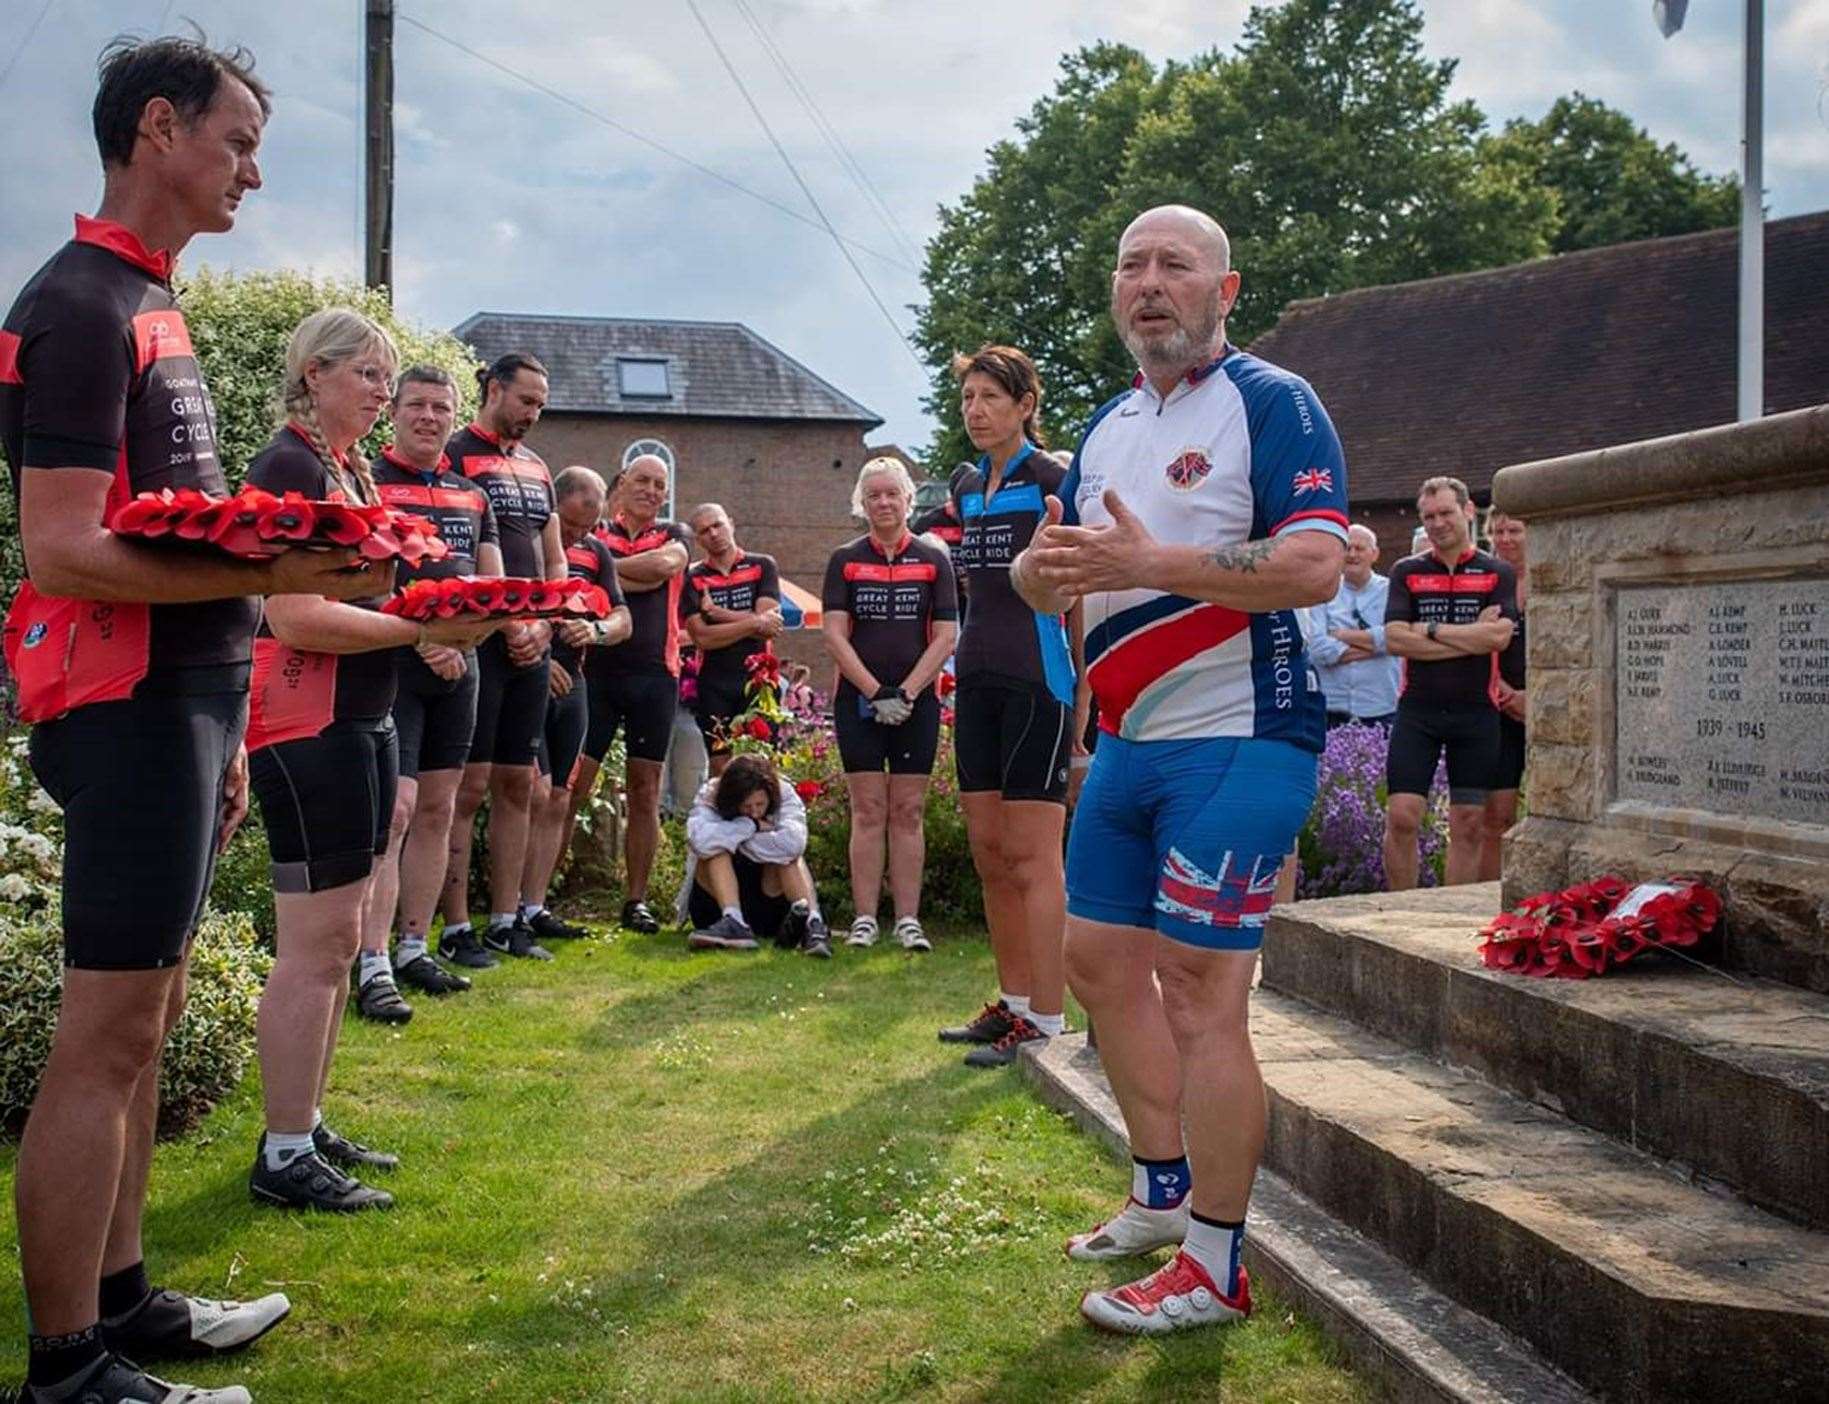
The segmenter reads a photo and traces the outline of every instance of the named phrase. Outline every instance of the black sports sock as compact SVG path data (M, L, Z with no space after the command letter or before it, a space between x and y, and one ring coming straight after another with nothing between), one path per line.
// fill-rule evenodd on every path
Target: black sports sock
M143 1304L153 1292L142 1260L114 1273L105 1275L100 1279L99 1292L100 1315L106 1320L124 1316Z
M29 1358L27 1383L33 1386L50 1387L67 1381L81 1374L106 1357L98 1322L81 1331L51 1337L35 1335L28 1336Z

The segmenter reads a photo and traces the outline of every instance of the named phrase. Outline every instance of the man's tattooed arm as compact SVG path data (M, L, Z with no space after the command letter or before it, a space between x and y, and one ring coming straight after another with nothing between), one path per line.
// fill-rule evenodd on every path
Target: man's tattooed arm
M1260 564L1269 558L1277 545L1274 541L1261 540L1221 547L1208 554L1207 561L1222 570L1233 571L1245 574L1255 574Z

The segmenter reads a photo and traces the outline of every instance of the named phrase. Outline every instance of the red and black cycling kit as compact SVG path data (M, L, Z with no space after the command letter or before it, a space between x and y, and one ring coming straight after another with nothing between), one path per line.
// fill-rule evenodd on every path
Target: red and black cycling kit
M1523 722L1501 712L1499 717L1500 754L1492 788L1500 790L1516 790L1521 783L1525 764L1526 746L1526 728ZM1527 684L1526 651L1526 611L1521 603L1517 612L1515 632L1510 643L1499 656L1499 673L1504 683L1516 690L1524 690Z
M547 579L543 533L557 506L551 478L545 462L523 443L507 443L474 422L454 434L445 448L455 472L487 493L494 511L506 576ZM519 668L510 661L504 636L497 632L478 647L479 685L477 712L468 762L516 767L536 765L542 747L549 694L549 677L545 653L532 664Z
M395 649L389 648L346 654L323 653L282 643L263 619L254 642L254 671L247 742L250 753L273 744L317 735L335 721L383 722L389 715L396 689ZM246 482L276 495L297 491L309 499L363 500L363 493L353 474L340 464L335 473L322 461L301 429L288 425L250 462ZM351 602L362 608L378 609L384 596Z
M828 613L845 612L850 622L849 640L859 659L882 686L899 687L927 649L935 623L958 618L957 586L949 553L906 532L894 547L887 550L869 533L837 549L829 559L822 590L822 606ZM931 684L914 697L915 713L899 727L882 727L869 713L869 700L841 673L834 694L833 717L845 772L930 773L937 746L940 705Z
M416 513L433 521L449 551L442 559L425 558L415 566L399 563L396 584L401 589L415 579L437 579L477 573L479 547L500 544L492 502L481 487L456 473L443 453L431 471L417 468L389 447L375 465L374 475L382 501L393 509ZM479 667L474 649L467 651L465 673L449 681L432 672L413 647L396 650L398 689L393 713L398 735L400 775L414 780L421 772L461 769L470 754L477 709Z
M91 468L113 476L106 503L110 510L140 492L185 487L221 494L228 490L216 449L213 414L184 319L169 287L170 257L147 251L133 233L117 223L76 217L76 236L31 278L0 325L0 434L17 502L22 469ZM87 703L128 698L143 678L181 668L245 667L258 609L252 597L163 605L50 599L27 584L23 584L8 619L7 654L25 720L45 720Z
M585 665L590 721L584 753L601 763L620 728L626 728L625 742L630 758L658 762L665 758L678 700L679 648L676 621L682 586L681 574L650 591L625 590L632 621L632 635L620 645L590 648ZM677 543L688 547L688 534L681 524L656 522L635 530L619 515L598 529L596 536L619 561Z
M547 579L543 537L544 526L557 508L551 476L544 461L523 443L504 445L500 439L474 422L454 434L444 450L454 472L485 491L494 509L505 576Z
M987 496L991 469L988 456L954 471L949 497L964 530L955 554L970 599L956 652L955 757L960 789L966 792L998 790L1005 799L1065 801L1075 672L1063 617L1034 612L1016 593L1010 581L1010 564L1028 545L1045 514L1045 497L1058 494L1067 471L1048 455L1026 442L1005 466L994 493Z
M43 597L26 581L8 614L4 649L22 717L36 722L28 744L33 772L64 811L63 920L66 964L80 969L148 969L175 965L198 921L210 882L226 772L241 742L256 600L242 597L174 606ZM0 324L0 437L17 503L23 470L91 469L110 475L109 509L141 491L183 486L222 494L228 490L216 449L213 409L169 282L173 260L118 223L77 216L75 236L32 276Z
M376 856L385 853L398 773L398 746L390 715L396 692L396 648L333 655L286 644L263 621L254 643L254 674L248 728L251 786L261 807L277 892L316 892L367 879ZM333 470L318 454L304 430L289 424L250 463L246 481L277 495L293 490L313 499L366 500L363 488L340 455ZM385 596L352 601L359 608L377 609Z
M627 607L628 602L617 576L614 554L602 540L593 535L587 535L566 549L568 573L572 578L581 579L603 588L609 598L612 609ZM565 643L556 634L552 646L554 658L562 663L574 678L581 676L587 651L575 648ZM588 652L594 652L598 646L594 644Z
M679 607L681 623L712 605L738 613L752 612L760 598L780 599L779 571L775 559L767 554L739 552L726 570L705 559L690 566L684 574ZM721 648L701 649L694 714L709 744L722 747L720 728L748 708L746 693L748 682L747 661L752 655L772 652L768 640L751 636Z
M589 729L589 688L582 676L584 658L589 650L568 645L555 629L551 656L570 676L573 684L564 697L549 697L542 747L536 761L540 771L562 784L568 786ZM616 577L614 557L602 541L588 535L565 550L569 574L604 588L613 608L626 606L626 600Z
M1387 759L1388 792L1427 795L1440 754L1446 749L1451 803L1477 805L1494 785L1500 762L1500 734L1495 697L1500 665L1498 652L1437 660L1405 660L1403 681ZM1391 570L1385 622L1449 625L1475 624L1483 610L1497 605L1505 617L1516 619L1515 575L1507 564L1470 546L1452 565L1430 551L1401 559Z

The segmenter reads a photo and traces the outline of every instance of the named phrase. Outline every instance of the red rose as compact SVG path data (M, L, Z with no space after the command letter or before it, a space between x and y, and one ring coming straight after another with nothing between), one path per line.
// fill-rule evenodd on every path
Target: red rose
M956 680L953 674L949 672L941 672L936 681L937 696L943 700L951 696L956 691Z
M940 718L943 725L949 728L953 727L955 719L955 714L953 709L948 707L941 708Z
M769 740L771 735L771 726L765 717L755 716L748 721L746 729L754 739L765 741Z
M795 787L796 792L805 803L810 804L817 800L824 792L824 786L815 780L807 779L796 782Z

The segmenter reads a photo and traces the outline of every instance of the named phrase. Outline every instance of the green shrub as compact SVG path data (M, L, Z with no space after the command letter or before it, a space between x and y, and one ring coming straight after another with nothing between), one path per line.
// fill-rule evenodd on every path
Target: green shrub
M160 1066L160 1133L172 1136L193 1126L239 1083L253 1050L256 1012L268 961L244 915L207 916L192 948L186 1010L166 1045ZM62 949L58 910L53 907L26 916L0 907L0 1125L16 1132L30 1107L51 1045L61 993Z
M218 861L209 900L212 910L242 914L249 919L260 943L266 950L273 950L276 936L276 919L270 855L259 805L251 799L249 813L225 852Z

